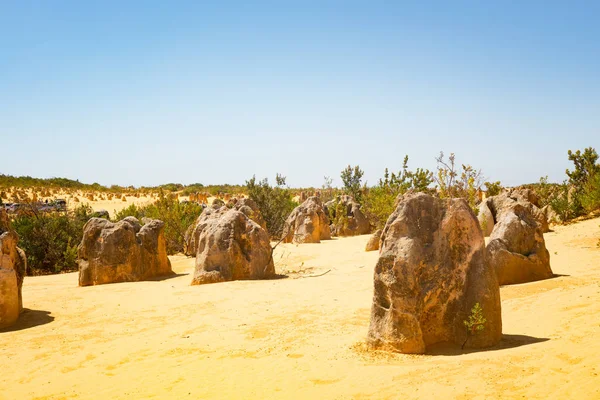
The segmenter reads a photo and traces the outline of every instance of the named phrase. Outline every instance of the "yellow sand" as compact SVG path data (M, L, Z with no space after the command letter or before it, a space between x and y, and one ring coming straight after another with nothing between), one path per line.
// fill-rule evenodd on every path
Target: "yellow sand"
M109 200L108 193L100 192L91 192L75 190L71 191L63 190L50 191L51 196L45 197L41 195L43 189L19 189L23 192L27 194L28 200L32 200L35 192L38 201L44 202L46 200L51 201L57 199L62 199L66 200L68 209L71 210L81 205L89 205L94 211L107 210L112 218L116 213L133 204L137 206L143 206L154 203L158 198L158 193L139 194L138 197L130 195L114 196ZM189 200L189 196L179 196L179 201ZM216 197L210 196L207 200L209 205ZM93 201L86 197L93 193ZM9 188L9 193L15 190L14 188ZM10 197L4 200L7 202L11 201ZM244 197L239 195L237 197Z
M47 191L51 196L41 196L46 191L42 189L18 189L27 195L28 200L33 200L35 195L38 201L42 202L46 200L51 201L58 199L63 199L67 201L67 208L72 209L78 206L84 204L91 206L94 211L105 210L109 212L111 216L116 212L120 211L125 208L133 204L142 206L156 201L157 197L157 193L142 195L138 197L126 195L124 201L121 196L108 199L108 193L100 192L92 192L76 190L53 189ZM10 188L7 192L13 192L16 188ZM93 194L93 200L90 200L87 196ZM10 195L5 201L11 201ZM23 198L21 201L25 201Z
M467 353L445 345L435 346L428 355L414 356L369 351L363 346L369 322L372 293L372 270L378 254L363 252L368 236L336 240L314 245L281 245L276 252L277 269L288 273L290 278L270 281L242 281L189 287L194 260L180 256L171 258L177 277L160 281L117 284L77 288L77 274L26 278L24 288L24 303L28 309L13 331L0 333L2 372L0 376L0 399L54 398L259 399L271 398L310 399L492 399L600 399L600 250L595 246L600 237L599 218L564 227L545 235L554 272L563 276L544 281L501 288L505 338L497 348Z
M91 201L80 197L80 203L75 203L70 196L66 196L69 203L69 208L73 208L80 204L86 204L92 207L93 211L104 210L108 211L111 217L117 212L134 204L138 206L142 206L153 203L157 199L150 196L142 196L138 197L130 196L125 196L126 200L118 199L107 200L107 199Z
M109 212L111 218L118 212L128 207L132 204L139 206L143 206L154 203L158 199L158 195L152 195L136 197L134 196L125 196L126 200L118 199L106 200L108 199L90 201L87 199L80 198L81 203L74 203L71 196L66 195L69 203L69 208L73 208L80 204L88 204L94 211L105 210ZM180 196L179 201L189 200L189 196ZM216 197L208 197L208 204L211 204Z

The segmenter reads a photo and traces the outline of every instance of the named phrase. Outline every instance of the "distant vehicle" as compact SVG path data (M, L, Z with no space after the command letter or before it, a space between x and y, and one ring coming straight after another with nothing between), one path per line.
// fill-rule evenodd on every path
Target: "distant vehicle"
M9 213L16 213L18 209L22 207L23 206L19 203L4 203L4 207L8 214Z
M60 211L65 211L67 208L67 204L66 200L62 199L54 199L50 204L54 206L54 208Z

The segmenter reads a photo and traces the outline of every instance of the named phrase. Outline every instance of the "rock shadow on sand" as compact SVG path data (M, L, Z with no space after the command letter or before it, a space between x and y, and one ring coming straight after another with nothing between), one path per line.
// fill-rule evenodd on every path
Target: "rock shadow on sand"
M0 330L0 333L2 333L18 331L46 324L52 322L55 318L51 316L51 312L47 311L39 310L33 310L25 308L14 325Z
M551 340L548 338L541 338L525 335L503 334L500 343L493 347L476 349L472 348L467 348L463 349L455 344L451 343L439 343L428 347L425 355L442 356L458 356L466 354L504 350L543 342Z
M161 276L145 279L147 281L163 281L184 276L190 275L190 273L188 272L186 273L177 273Z
M276 273L275 274L263 280L275 280L288 279L289 277L290 276L286 274Z
M507 287L525 285L544 282L544 281L553 280L559 278L568 278L572 277L572 275L566 274L561 274L553 273L551 277L546 278L532 281L512 284L508 284L500 285L500 287Z

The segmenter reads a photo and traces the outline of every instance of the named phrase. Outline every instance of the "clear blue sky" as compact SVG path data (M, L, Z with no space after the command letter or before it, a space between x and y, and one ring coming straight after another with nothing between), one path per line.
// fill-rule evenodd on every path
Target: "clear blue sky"
M434 169L438 151L456 152L458 161L481 168L487 178L511 185L532 182L547 174L552 181L563 181L568 149L600 148L600 1L441 1L437 2L367 1L23 1L0 1L0 173L44 177L57 176L104 184L153 185L169 182L242 183L254 174L274 180L276 171L286 175L290 186L321 186L325 174L333 177L339 186L339 173L347 164L360 164L370 184L375 182L386 167L400 169L404 153L410 156L409 166Z

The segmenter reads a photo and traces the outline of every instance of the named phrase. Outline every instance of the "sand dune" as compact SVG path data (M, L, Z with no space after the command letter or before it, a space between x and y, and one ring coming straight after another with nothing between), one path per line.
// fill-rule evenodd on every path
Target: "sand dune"
M334 240L312 245L279 245L275 258L278 271L288 274L289 278L269 281L242 281L189 287L194 260L180 256L171 257L177 276L160 281L117 284L77 288L77 273L26 278L24 288L25 313L15 327L0 334L3 372L0 376L0 399L144 398L287 399L381 399L412 398L600 399L600 250L595 246L600 236L600 218L562 227L545 235L554 272L559 275L555 279L501 288L504 338L498 347L484 351L464 351L445 345L435 346L428 355L415 356L366 351L364 343L369 321L372 292L372 271L378 254L363 252L368 236Z

